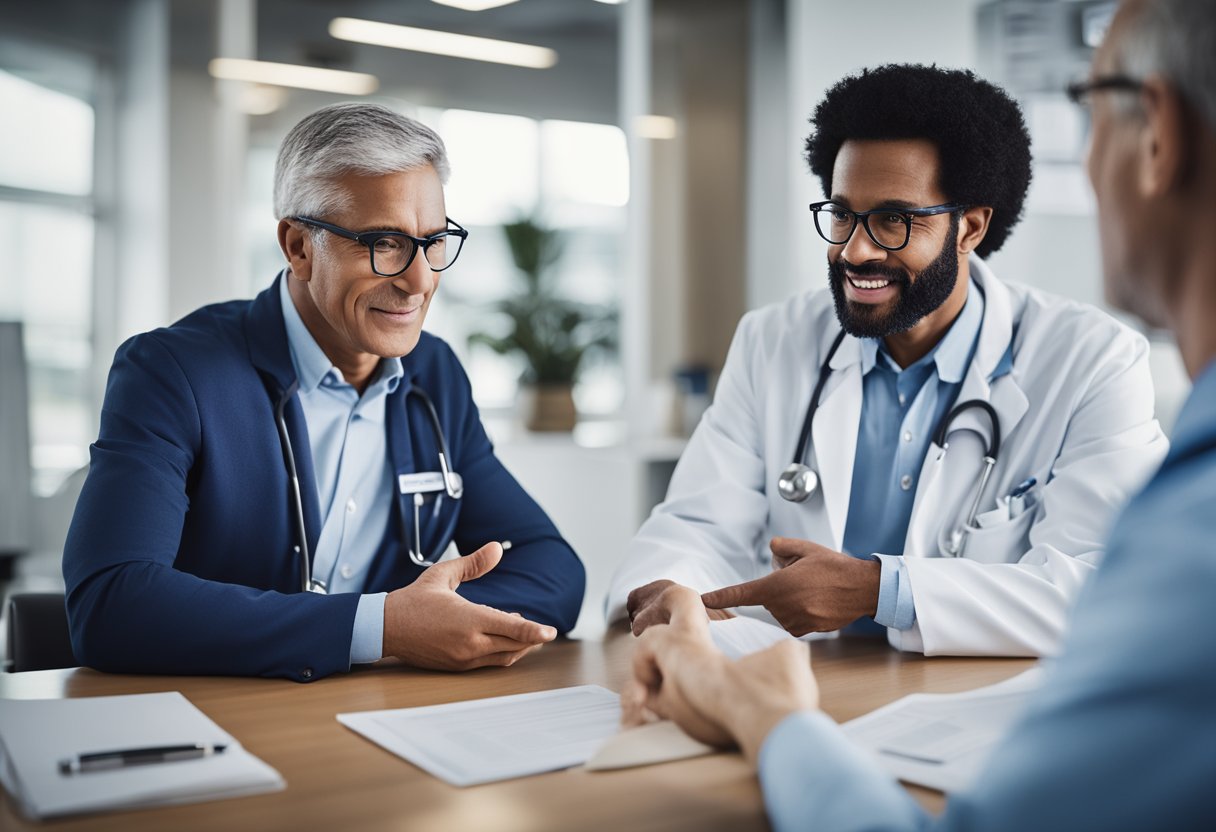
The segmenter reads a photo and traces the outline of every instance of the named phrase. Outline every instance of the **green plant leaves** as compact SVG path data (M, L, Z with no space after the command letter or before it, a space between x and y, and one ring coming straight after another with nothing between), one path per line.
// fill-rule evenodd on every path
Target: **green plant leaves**
M557 296L551 275L551 268L561 256L564 244L559 231L543 227L532 218L525 217L502 227L523 282L522 291L494 305L501 316L499 334L480 332L469 335L468 344L485 346L500 354L521 353L527 365L522 380L528 384L574 384L584 358L593 352L614 352L617 347L617 312L609 307L575 302Z

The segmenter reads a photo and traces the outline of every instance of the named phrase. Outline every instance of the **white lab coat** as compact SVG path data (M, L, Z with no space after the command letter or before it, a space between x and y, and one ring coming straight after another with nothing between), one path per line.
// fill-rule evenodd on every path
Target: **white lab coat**
M1097 309L997 279L978 257L971 257L971 274L985 292L985 309L977 346L957 401L987 400L999 415L1004 441L979 511L982 528L969 534L964 558L944 557L951 529L964 520L978 481L988 420L974 410L963 414L952 425L947 453L933 443L923 463L903 551L917 619L910 631L887 630L892 646L929 655L1045 656L1057 651L1069 607L1099 559L1112 518L1164 459L1168 444L1156 421L1146 339ZM739 324L712 404L695 431L675 471L666 498L639 530L614 576L606 603L609 621L623 617L630 590L664 577L702 592L762 576L772 569L769 542L773 535L808 539L841 551L848 512L863 388L859 340L847 335L838 351L814 421L808 463L819 472L821 488L802 504L783 501L775 487L781 471L790 464L822 359L839 330L830 291L824 289L746 314ZM1038 479L1037 506L1014 519L1000 519L996 501L1030 476ZM1013 339L1012 370L989 382Z

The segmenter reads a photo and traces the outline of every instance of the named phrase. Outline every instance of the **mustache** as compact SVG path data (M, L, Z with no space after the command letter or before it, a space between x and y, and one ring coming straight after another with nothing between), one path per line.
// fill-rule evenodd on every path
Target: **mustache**
M870 278L885 279L895 283L906 284L910 282L907 274L904 270L873 263L857 265L851 263L842 258L828 265L832 276L837 279L843 280L847 271L860 278Z

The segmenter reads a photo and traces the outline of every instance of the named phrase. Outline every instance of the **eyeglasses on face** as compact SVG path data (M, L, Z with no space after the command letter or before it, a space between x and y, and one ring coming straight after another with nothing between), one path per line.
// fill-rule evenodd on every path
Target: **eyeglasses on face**
M882 208L861 212L856 212L836 202L829 200L810 204L809 208L813 214L816 228L821 237L832 245L843 245L850 239L859 222L864 226L867 234L876 245L889 251L902 250L908 243L913 222L916 218L950 213L965 210L965 205L951 203L919 208Z
M1143 82L1128 76L1115 74L1116 75L1099 76L1088 80L1075 82L1068 85L1065 90L1067 97L1075 104L1081 106L1087 106L1092 93L1105 90L1132 92L1137 92L1143 88Z
M448 226L444 231L421 238L394 231L375 231L357 232L310 217L296 216L290 220L327 231L341 237L355 241L367 247L373 273L385 277L394 277L401 274L411 265L418 250L421 249L430 269L436 272L444 271L454 263L460 252L469 232L450 218L445 218Z

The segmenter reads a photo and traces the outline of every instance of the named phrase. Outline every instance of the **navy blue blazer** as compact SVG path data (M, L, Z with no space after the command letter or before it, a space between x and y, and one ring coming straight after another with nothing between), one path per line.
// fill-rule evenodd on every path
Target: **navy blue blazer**
M275 402L296 382L276 283L253 299L206 306L169 327L132 337L118 349L107 385L98 440L91 448L91 466L68 534L63 563L73 650L81 663L105 671L280 676L308 682L348 668L358 593L323 595L298 591L301 581L287 471L274 413ZM462 597L569 631L576 621L586 583L582 564L547 516L495 457L460 363L445 341L423 332L416 348L402 360L406 377L386 402L387 445L396 474L439 468L434 430L421 402L405 393L414 384L433 399L450 449L453 469L464 477L463 499L443 501L443 512L457 512L452 539L464 555L495 539L513 543L493 572L458 589ZM409 560L404 543L413 539L413 507L392 513L363 591L391 591L414 581L423 571ZM309 549L315 552L321 521L306 423L297 397L292 394L284 413L298 469ZM423 552L441 551L448 541L434 539L453 527L450 516L422 519Z

